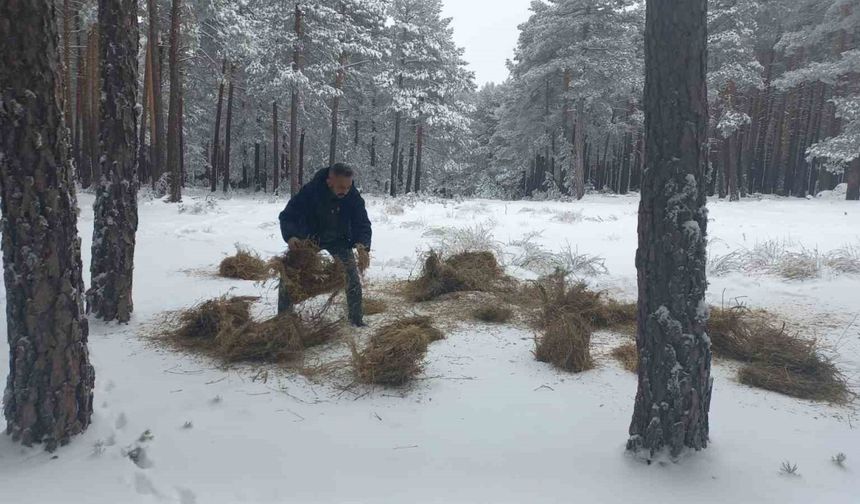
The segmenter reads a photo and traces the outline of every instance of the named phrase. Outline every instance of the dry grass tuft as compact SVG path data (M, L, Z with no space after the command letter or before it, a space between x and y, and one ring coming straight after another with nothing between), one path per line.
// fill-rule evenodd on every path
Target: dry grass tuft
M407 283L405 287L405 292L408 298L416 302L430 301L444 294L467 291L487 291L492 290L503 276L503 272L492 252L465 252L454 255L444 260L435 252L431 251L426 257L424 266L420 277Z
M359 245L356 249L357 261L357 266L360 272L363 273L369 269L370 265L370 252L363 246Z
M490 323L497 323L499 324L508 322L513 316L513 311L507 307L495 305L487 305L476 308L472 313L474 318L480 321Z
M391 386L402 386L421 372L423 368L423 359L430 343L444 338L443 334L433 326L429 317L409 317L386 325L373 334L367 346L360 351L353 341L352 346L352 364L357 379L364 383Z
M277 273L290 295L291 301L296 304L320 295L332 293L343 289L346 283L345 268L341 262L333 258L324 258L320 253L320 249L313 241L305 240L291 247L286 254L272 259L269 264L272 269Z
M243 248L237 247L237 251L235 255L226 257L220 264L218 273L221 277L244 280L263 281L270 277L270 269L266 262L260 256L255 253Z
M386 312L388 309L388 304L384 301L380 299L375 298L365 297L363 300L363 311L364 315L369 316L378 314Z
M605 293L590 290L585 283L580 282L570 285L567 281L567 274L560 271L539 280L536 285L541 303L541 311L538 323L551 319L556 313L574 314L580 317L592 327L598 329L618 329L635 327L636 321L637 307L635 303L621 303L608 297Z
M632 342L623 344L615 348L611 351L611 355L621 364L623 368L631 372L636 373L638 370L638 351L635 343Z
M839 403L848 400L849 392L844 377L833 362L821 352L817 341L805 339L786 331L785 323L780 324L774 315L763 311L752 311L742 307L736 307L731 309L713 308L708 325L708 334L711 340L713 353L717 356L740 361L746 364L739 372L739 381L748 385L785 394L797 398Z
M325 321L322 316L323 312L305 319L294 313L280 315L261 322L254 321L250 314L250 305L259 298L244 297L232 298L223 297L208 301L179 313L172 322L175 327L166 331L167 341L180 348L209 356L228 363L248 361L281 363L301 357L304 349L327 342L339 334L338 323Z
M576 315L570 314L562 314L547 322L542 334L535 337L535 356L538 361L549 363L560 369L576 373L592 369L594 365L590 350L592 330L588 323Z

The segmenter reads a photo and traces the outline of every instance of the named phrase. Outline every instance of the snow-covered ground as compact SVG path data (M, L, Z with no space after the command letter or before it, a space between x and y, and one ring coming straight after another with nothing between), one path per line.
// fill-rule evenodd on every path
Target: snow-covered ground
M431 345L424 377L407 391L374 390L358 396L271 367L267 374L245 368L223 370L210 362L160 349L145 338L146 328L162 313L227 293L262 295L265 311L274 312L275 294L269 287L217 278L209 274L237 242L268 256L283 250L276 219L284 201L238 196L206 203L203 193L193 193L181 208L158 201L141 201L136 266L134 319L128 327L91 321L90 349L97 374L95 415L90 430L54 454L23 448L0 435L0 503L394 503L694 502L707 503L860 503L860 419L855 406L836 407L801 401L737 384L730 364L717 362L711 416L711 446L676 463L645 465L627 456L623 450L636 387L636 377L602 355L597 369L578 375L564 374L532 359L532 334L522 326L502 328L466 323L450 331L446 340ZM556 253L568 245L580 253L604 256L608 274L585 279L623 299L634 300L637 197L589 196L582 202L417 201L368 198L374 229L374 263L368 278L374 286L412 273L419 252L457 235L445 227L472 228L464 237L494 243L515 275L527 277L535 274L513 266L522 249L511 244L532 233L532 242ZM791 281L762 274L735 273L712 278L709 296L713 304L741 302L775 311L835 348L837 361L856 387L860 366L860 275L836 275L826 270L815 280ZM833 200L763 199L737 203L711 202L711 253L722 254L769 240L780 240L825 253L850 244L860 246L860 204ZM84 240L84 264L88 266L93 197L82 193L79 229ZM137 466L124 453L136 444L145 448ZM799 476L780 475L781 462L797 463ZM849 456L844 469L830 461L840 451ZM597 344L610 345L614 336L603 334ZM7 376L8 363L1 360L0 376ZM137 441L149 429L152 440ZM0 355L9 352L3 336Z

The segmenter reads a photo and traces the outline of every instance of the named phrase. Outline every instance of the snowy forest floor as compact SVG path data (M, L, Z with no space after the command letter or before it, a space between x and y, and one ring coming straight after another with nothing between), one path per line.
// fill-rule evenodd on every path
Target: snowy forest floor
M715 362L710 447L677 463L645 465L627 456L624 450L637 379L608 356L609 349L628 336L603 332L596 336L597 369L575 376L533 360L533 333L524 325L494 326L468 321L446 323L447 339L430 346L424 374L413 386L400 390L341 388L324 380L315 382L276 366L222 368L206 359L175 353L152 343L147 336L161 315L226 293L263 296L258 312L275 313L276 286L216 278L218 262L241 244L269 257L284 250L276 220L284 201L238 194L228 199L192 191L180 207L141 197L135 280L135 315L127 327L91 321L90 349L97 375L93 426L55 454L24 448L0 435L0 503L232 503L249 502L342 503L709 502L853 503L860 494L860 422L857 405L833 406L802 401L738 384L732 363ZM537 273L521 267L526 250L515 242L530 234L530 254L571 250L605 258L606 274L580 273L581 278L623 300L634 300L637 196L590 196L578 203L544 202L455 201L367 198L374 227L374 261L367 278L371 293L419 271L419 255L430 247L493 246L514 276L533 279ZM860 371L860 274L840 274L825 268L813 279L789 280L768 272L732 271L710 277L709 301L715 305L740 303L784 315L791 328L825 343L857 393ZM823 255L851 245L860 250L860 205L845 201L766 198L735 203L710 202L710 254L717 256L767 243ZM84 265L89 265L93 195L79 194ZM783 461L798 465L798 476L779 473ZM830 461L840 451L848 456L844 468ZM387 315L369 317L368 335ZM404 304L393 309L420 312L423 308ZM1 360L0 376L7 376L9 362ZM127 453L141 446L134 463ZM9 352L3 336L0 355ZM342 341L329 351L343 352Z

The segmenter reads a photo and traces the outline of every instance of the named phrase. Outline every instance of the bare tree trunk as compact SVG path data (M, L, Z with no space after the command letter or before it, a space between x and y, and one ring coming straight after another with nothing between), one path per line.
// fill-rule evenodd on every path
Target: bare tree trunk
M300 186L304 184L304 163L305 141L305 131L302 127L300 138L299 147L299 155L298 178L299 184Z
M254 181L254 191L258 193L261 189L260 185L260 143L256 141L255 145L254 162L254 173L253 177Z
M272 106L273 112L273 160L274 164L273 177L273 190L276 195L280 184L279 146L278 144L279 134L278 109L277 102L273 102Z
M65 116L64 122L70 131L70 138L74 138L74 129L75 125L73 113L72 84L71 59L71 29L72 15L70 5L70 0L63 0L63 68L63 86L65 106L64 110Z
M78 172L80 171L82 165L81 154L81 144L83 124L82 110L84 74L85 68L83 57L84 53L82 39L82 33L80 9L76 9L75 17L76 44L77 48L76 53L77 57L76 80L75 126L74 128L73 149L74 158ZM80 172L77 177L80 181Z
M234 87L233 76L234 78L235 65L231 63L228 73L228 89L227 112L225 131L225 138L224 161L222 166L223 176L223 192L227 193L230 185L231 159L232 117L233 107Z
M346 72L346 66L348 62L348 56L346 52L342 52L339 59L339 67L336 73L335 84L335 94L332 100L331 121L330 149L329 156L329 166L334 165L336 160L338 135L338 126L341 92L344 83Z
M414 192L419 193L421 189L421 180L423 152L423 144L424 140L423 127L423 120L419 117L416 136L417 136L416 143L416 156L414 180Z
M101 27L102 68L101 78L104 101L100 116L101 174L97 185L93 239L92 244L91 285L86 294L88 312L106 321L118 320L121 324L129 321L133 310L132 290L135 237L138 224L137 195L137 155L136 116L138 39L137 0L99 0L99 23Z
M209 179L211 192L217 191L217 182L221 140L221 122L225 84L227 69L227 61L225 57L222 63L222 73L219 85L218 99L215 120L215 126L210 177Z
M407 194L411 192L413 179L414 175L415 147L415 139L417 132L417 126L413 125L412 132L412 139L410 143L409 157L407 173L407 177L405 189L405 193Z
M707 312L704 298L706 287L706 234L707 220L705 178L707 159L708 108L706 82L707 0L647 0L645 43L646 64L645 107L646 164L639 214L639 246L636 258L639 285L637 347L639 355L638 387L627 449L650 458L664 449L677 458L686 448L705 449L709 440L708 418L712 388L710 344L706 334Z
M736 131L726 139L724 144L727 148L726 157L726 161L724 164L724 168L726 175L728 188L728 192L730 201L739 201L740 199L738 183L737 152L738 132Z
M585 194L585 160L584 156L585 136L585 124L584 99L579 99L576 104L575 135L573 153L571 167L572 185L572 194L578 199L582 199Z
M162 80L160 50L160 36L157 0L148 0L149 26L149 37L152 42L151 62L153 108L153 126L151 140L153 155L150 161L152 178L152 183L156 184L165 170L164 120L163 111Z
M300 103L300 98L299 89L294 85L291 94L290 127L290 155L289 162L291 168L298 166L298 111ZM293 72L302 72L303 44L303 13L299 3L296 3L295 10L295 25L296 43L294 44L293 61ZM300 185L298 170L291 169L291 195L297 194L300 189Z
M402 112L398 109L395 113L394 126L395 124L394 139L392 145L392 158L390 172L390 196L395 197L397 194L398 183L397 185L397 172L400 149L400 133Z
M170 77L170 104L168 122L167 149L167 170L170 175L170 202L181 202L182 174L180 159L181 155L180 149L181 137L181 103L182 83L179 56L182 0L172 0L169 65Z
M846 169L845 178L847 185L847 192L846 199L850 201L860 200L860 158L853 160Z
M77 228L77 204L72 170L68 157L67 130L63 123L62 94L58 95L59 63L58 35L53 0L4 0L0 5L0 39L4 44L0 57L0 197L7 335L9 347L9 371L3 402L8 434L25 445L43 443L50 452L89 426L93 409L94 368L90 365L87 346L88 326L83 304L82 266Z
M145 54L145 64L143 88L142 108L139 126L138 157L138 183L145 183L147 174L146 163L147 156L146 151L147 112L148 113L151 96L151 44L148 40L146 47Z

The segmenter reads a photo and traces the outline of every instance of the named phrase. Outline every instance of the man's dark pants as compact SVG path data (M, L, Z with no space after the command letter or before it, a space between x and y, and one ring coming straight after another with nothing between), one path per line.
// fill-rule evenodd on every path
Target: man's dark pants
M345 268L347 277L347 287L346 292L349 320L354 323L361 323L363 319L362 292L361 278L356 263L355 255L351 249L326 249L333 257L342 262ZM285 288L282 282L279 287L278 304L278 314L292 310L293 305Z

